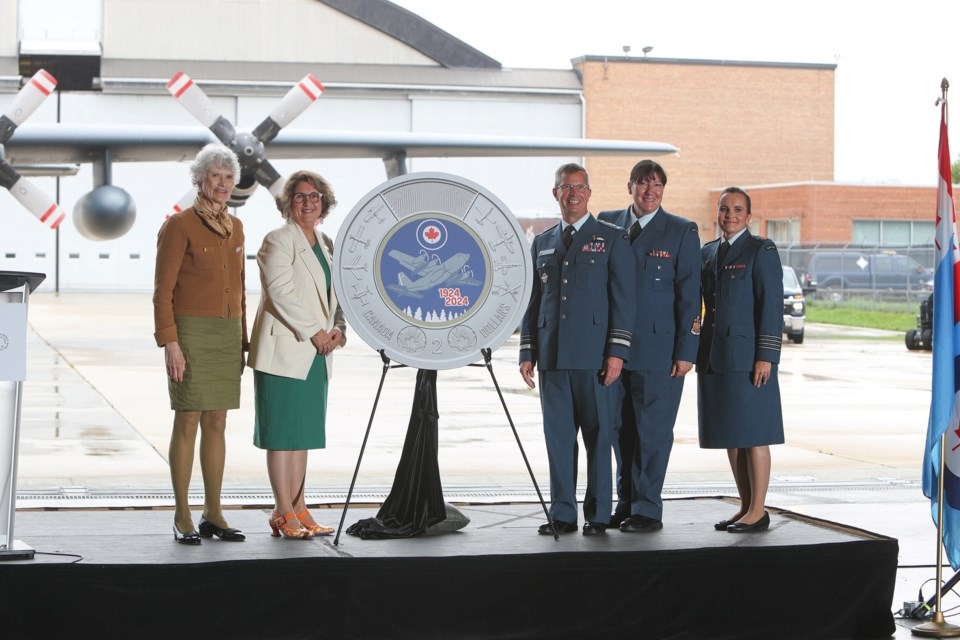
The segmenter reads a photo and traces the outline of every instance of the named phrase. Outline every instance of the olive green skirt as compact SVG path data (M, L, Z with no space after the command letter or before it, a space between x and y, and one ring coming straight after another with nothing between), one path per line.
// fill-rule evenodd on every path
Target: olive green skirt
M175 323L177 327L179 343L186 362L184 377L181 382L168 381L171 408L177 411L209 411L235 409L239 407L242 351L242 327L240 318L220 318L176 316Z

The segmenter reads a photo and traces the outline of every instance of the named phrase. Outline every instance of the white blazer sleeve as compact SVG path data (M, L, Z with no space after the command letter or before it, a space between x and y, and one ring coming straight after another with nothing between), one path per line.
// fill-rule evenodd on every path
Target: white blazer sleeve
M306 341L328 325L328 318L311 310L304 302L304 296L317 296L316 287L312 279L297 266L298 250L293 232L299 233L298 229L281 228L267 234L256 258L261 272L263 289L278 317L295 335L299 341ZM304 245L309 248L304 238Z

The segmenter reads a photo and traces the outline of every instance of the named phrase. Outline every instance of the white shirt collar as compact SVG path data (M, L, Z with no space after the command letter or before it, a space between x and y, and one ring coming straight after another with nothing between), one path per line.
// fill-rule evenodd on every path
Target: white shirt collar
M747 230L746 228L745 228L740 231L730 238L726 240L731 246L736 240L744 234ZM721 237L721 243L723 240L722 235Z
M639 220L641 228L645 228L650 222L656 214L660 211L660 207L650 213L642 215L638 218L635 213L633 206L631 206L631 214L634 220ZM631 226L633 223L631 221Z

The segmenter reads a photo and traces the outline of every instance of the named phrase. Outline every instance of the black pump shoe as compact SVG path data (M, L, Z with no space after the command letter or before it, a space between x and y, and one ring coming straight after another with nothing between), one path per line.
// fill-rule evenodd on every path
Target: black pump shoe
M245 540L245 536L239 529L233 528L222 528L208 521L202 515L199 526L199 536L205 538L210 538L214 536L226 541L241 541Z
M727 527L735 523L739 520L723 520L714 524L715 531L726 531Z
M768 529L770 525L770 520L769 513L765 512L763 518L752 524L745 524L741 522L737 522L728 526L726 530L731 533L751 533L763 531Z
M173 528L173 533L175 541L181 544L192 545L201 545L201 539L199 534L195 529L182 534L174 523Z

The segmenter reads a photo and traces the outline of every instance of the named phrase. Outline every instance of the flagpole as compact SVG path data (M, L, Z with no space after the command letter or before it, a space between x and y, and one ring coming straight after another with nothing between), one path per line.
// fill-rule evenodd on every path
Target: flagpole
M935 609L932 620L919 625L910 630L913 635L928 637L955 637L960 636L960 627L946 622L942 610L942 569L943 547L944 489L946 433L940 436L940 452L938 464L937 517L936 574L936 592ZM942 95L936 104L944 103L944 122L946 122L948 113L947 106L947 93L949 86L947 79L943 78L941 84Z

